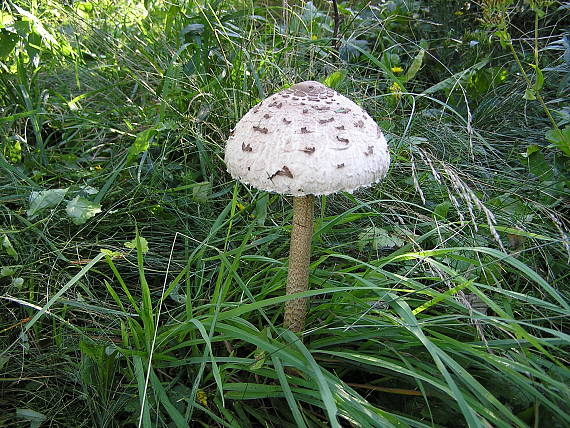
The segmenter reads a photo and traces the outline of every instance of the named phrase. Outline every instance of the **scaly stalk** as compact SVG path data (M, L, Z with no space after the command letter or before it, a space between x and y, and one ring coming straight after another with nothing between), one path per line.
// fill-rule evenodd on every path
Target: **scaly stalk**
M313 228L314 196L293 197L293 223L291 235L289 262L288 278L286 290L287 295L302 292L308 290L309 269ZM284 326L294 332L300 332L304 329L304 324L307 312L307 298L289 300L285 303Z

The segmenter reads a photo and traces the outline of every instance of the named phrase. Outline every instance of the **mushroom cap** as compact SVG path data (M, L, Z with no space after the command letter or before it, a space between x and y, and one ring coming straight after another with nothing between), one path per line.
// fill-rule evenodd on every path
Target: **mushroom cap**
M362 108L347 98L318 82L306 80L267 98L255 106L239 121L230 135L225 150L225 162L232 177L261 190L296 196L313 195L324 195L342 191L351 192L357 189L378 182L385 176L391 161L386 141L378 125Z

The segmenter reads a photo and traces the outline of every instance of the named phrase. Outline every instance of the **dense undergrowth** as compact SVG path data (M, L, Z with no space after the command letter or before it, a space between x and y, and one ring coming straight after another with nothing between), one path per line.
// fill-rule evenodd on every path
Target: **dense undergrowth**
M551 1L431 1L339 2L340 24L337 36L330 2L295 2L284 16L281 3L226 1L203 2L11 0L0 11L0 426L401 426L562 427L570 425L568 348L570 133L568 3ZM361 104L386 132L393 162L384 183L352 195L342 194L318 198L311 270L311 308L302 340L281 328L292 203L287 198L257 191L231 181L222 162L224 144L234 123L260 99L299 80L320 80Z

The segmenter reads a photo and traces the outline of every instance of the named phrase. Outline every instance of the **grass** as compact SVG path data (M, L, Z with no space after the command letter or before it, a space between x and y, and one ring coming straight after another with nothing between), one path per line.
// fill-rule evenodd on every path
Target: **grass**
M543 138L551 124L539 102L522 98L528 86L517 73L517 62L476 19L484 15L477 6L453 24L439 3L430 16L423 2L354 7L342 3L341 50L333 49L330 4L317 2L293 9L289 29L282 28L280 5L241 2L148 4L114 1L39 4L22 0L11 4L1 16L0 127L0 269L0 425L13 426L329 426L567 426L570 419L568 353L568 156ZM365 107L386 132L393 162L385 182L364 191L318 198L310 282L311 307L302 339L281 328L292 201L231 182L223 164L223 146L233 124L257 101L297 80L324 80ZM546 80L539 91L563 129L564 63L557 46L562 32L553 4L539 20L540 65ZM523 47L534 44L534 11L511 12L513 46L528 64L535 60ZM421 67L410 74L415 57Z

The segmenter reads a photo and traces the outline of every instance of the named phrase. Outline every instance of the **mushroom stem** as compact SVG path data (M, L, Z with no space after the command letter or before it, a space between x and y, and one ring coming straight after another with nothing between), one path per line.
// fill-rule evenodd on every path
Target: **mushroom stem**
M288 278L286 290L287 295L308 290L309 269L313 226L314 196L310 195L299 197L293 197L293 223L291 235L289 262ZM284 326L294 332L301 332L303 329L307 311L307 298L289 300L285 303Z

